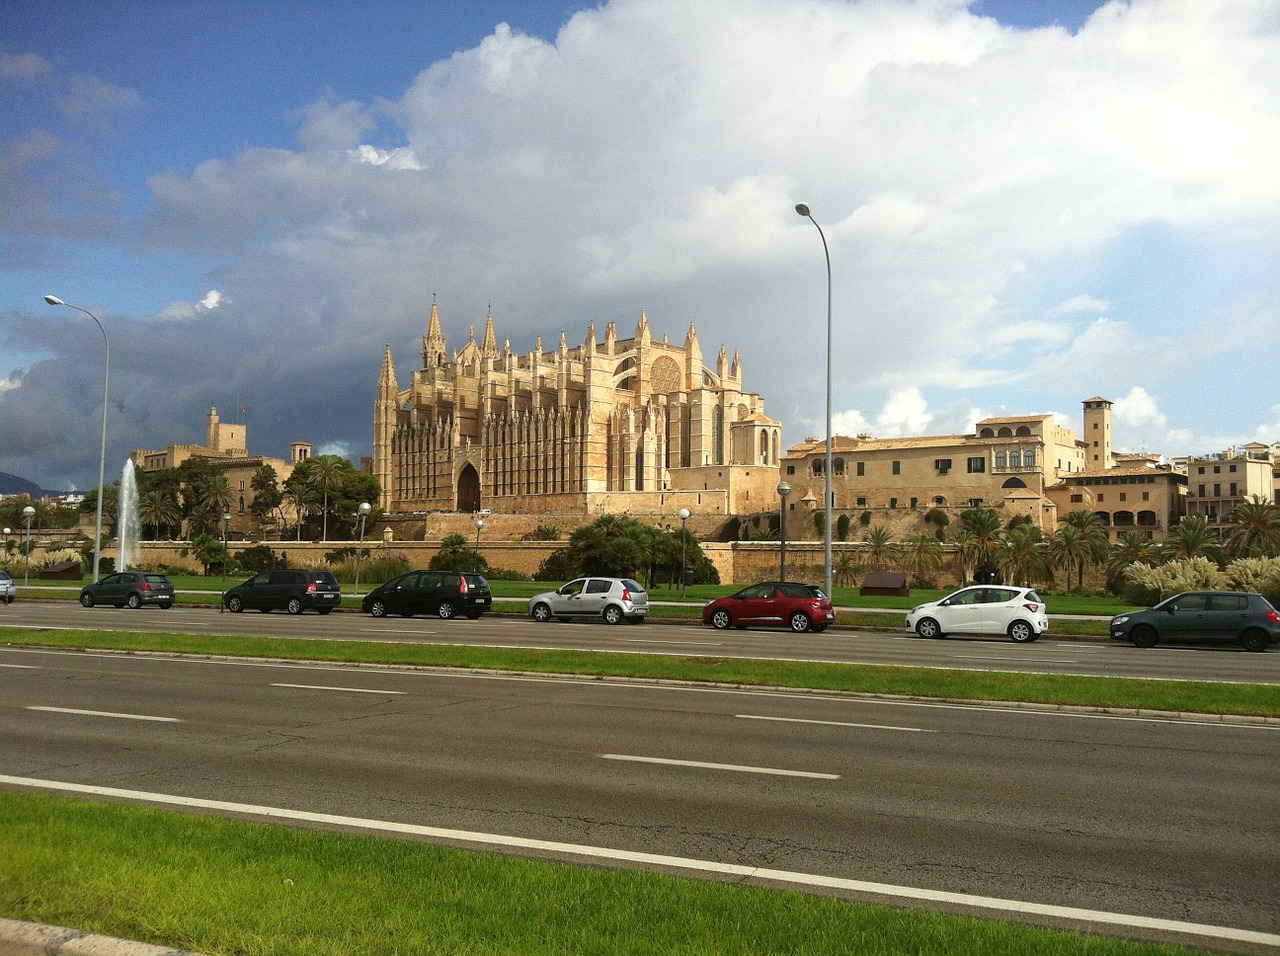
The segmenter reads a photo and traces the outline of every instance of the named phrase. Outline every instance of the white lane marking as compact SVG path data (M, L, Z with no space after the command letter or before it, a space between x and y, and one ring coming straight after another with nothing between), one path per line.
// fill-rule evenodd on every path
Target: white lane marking
M16 669L43 669L36 665L5 664L0 664L0 667Z
M967 655L953 654L952 659L991 661L1010 661L1029 664L1052 663L1079 663L1078 659L1053 659L1026 657L1005 657L974 655Z
M29 706L24 709L38 711L78 715L106 717L135 720L158 722L183 722L178 718L144 715L65 708L53 706Z
M744 714L738 714L734 716L741 719L809 724L858 728L913 732L936 733L939 731L916 727L908 727L838 721L780 717L772 716Z
M642 643L671 645L700 646L719 647L724 646L721 642L684 641L678 641L654 639L638 639L623 639L627 643Z
M603 847L547 841L475 831L467 831L230 802L5 775L0 775L0 784L226 812L282 820L290 820L518 850L537 850L582 858L651 865L691 871L858 892L884 897L921 900L1001 912L1041 916L1246 942L1265 946L1280 947L1280 934L1160 918L934 890L830 876Z
M784 769L671 759L632 755L610 754L600 754L601 759L629 762L634 762L719 770L748 773L830 780L840 779L840 774L788 770Z
M407 693L403 691L385 690L349 687L318 685L283 683L273 683L269 686L284 688L319 690L384 695L403 695Z

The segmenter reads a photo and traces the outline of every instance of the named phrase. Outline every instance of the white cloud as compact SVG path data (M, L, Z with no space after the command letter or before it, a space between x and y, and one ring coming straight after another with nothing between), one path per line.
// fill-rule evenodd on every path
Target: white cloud
M184 302L175 300L171 302L163 309L156 313L155 318L169 320L185 320L192 319L216 309L225 301L223 295L217 290L210 290L199 303Z
M1060 315L1081 312L1091 312L1101 314L1109 312L1112 306L1108 301L1086 294L1081 294L1063 302L1051 310L1051 314Z
M360 136L375 127L374 121L359 103L349 101L337 103L327 98L318 100L290 115L293 120L301 122L300 139L308 149L325 150L345 150L358 143Z
M31 53L11 54L0 56L0 76L6 79L29 80L48 72L52 69L47 60L37 54Z

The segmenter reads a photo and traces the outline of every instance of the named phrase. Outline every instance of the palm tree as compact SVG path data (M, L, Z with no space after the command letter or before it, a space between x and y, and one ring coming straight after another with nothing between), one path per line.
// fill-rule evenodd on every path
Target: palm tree
M1182 560L1197 557L1205 557L1216 562L1221 556L1221 545L1216 531L1208 526L1206 519L1199 515L1188 515L1172 528L1166 536L1162 549L1167 560Z
M144 493L139 502L139 518L145 527L153 529L157 538L162 529L171 528L180 524L182 515L180 505L167 493L160 490L154 490Z
M848 550L842 550L835 556L833 566L833 578L836 586L851 587L856 583L859 558L856 552Z
M328 541L329 491L331 483L340 480L344 473L344 460L338 455L320 455L311 459L311 465L309 471L310 480L321 487L322 495L322 541Z
M996 568L995 556L1002 542L1002 531L999 516L993 509L975 508L964 511L961 516L963 525L973 536L970 553L974 561L974 575L981 571L993 572Z
M1243 502L1232 510L1228 520L1233 524L1222 543L1226 554L1232 558L1280 556L1280 507L1267 501L1259 495L1252 500Z
M954 552L953 563L956 569L957 585L964 586L969 580L969 570L974 558L977 540L973 534L968 528L960 527L952 538Z
M1033 523L1018 524L1008 530L997 553L997 563L1010 582L1028 586L1048 568L1049 562L1041 529Z
M1159 552L1156 543L1141 531L1124 532L1112 548L1107 564L1109 574L1116 575L1131 565L1138 563L1150 564L1156 559Z
M1106 529L1100 517L1087 509L1076 509L1064 517L1061 525L1048 546L1055 564L1066 568L1070 586L1070 571L1073 564L1077 569L1077 587L1083 588L1083 574L1087 565L1101 563L1109 558L1110 546Z
M891 532L883 526L877 525L869 529L864 535L866 546L863 552L863 558L870 570L878 571L883 569L885 565L893 562L895 550L892 540Z
M939 570L945 561L942 544L935 535L929 532L920 532L909 536L900 544L898 551L898 564L901 569L919 578L926 578Z

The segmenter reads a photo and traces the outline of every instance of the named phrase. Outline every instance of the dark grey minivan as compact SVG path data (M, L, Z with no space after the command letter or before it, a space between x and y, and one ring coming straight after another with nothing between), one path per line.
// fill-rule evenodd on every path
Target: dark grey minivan
M341 604L340 584L330 571L302 569L277 569L262 572L223 593L224 607L233 612L255 609L265 613L282 608L295 616L310 608L325 615Z
M462 615L475 620L492 607L492 594L487 580L480 574L471 572L418 570L405 574L376 588L364 597L361 608L375 617L383 617L394 613L408 618L417 613L431 614L442 619L449 619Z

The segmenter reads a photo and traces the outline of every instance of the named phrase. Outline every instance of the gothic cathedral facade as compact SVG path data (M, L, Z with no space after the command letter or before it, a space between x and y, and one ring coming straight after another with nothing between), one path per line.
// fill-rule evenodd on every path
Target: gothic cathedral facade
M474 325L465 347L450 354L433 301L420 366L401 389L389 344L386 348L378 384L374 419L373 468L382 488L380 506L390 512L492 510L500 513L671 514L685 506L700 513L747 514L776 506L774 489L782 453L780 423L766 416L760 395L742 390L742 370L736 352L731 362L722 345L714 370L705 366L696 330L692 324L682 347L654 339L643 312L632 339L620 340L611 321L600 343L592 322L583 345L569 348L562 331L558 348L544 352L541 337L527 355L499 348L490 313L481 342L476 342Z

